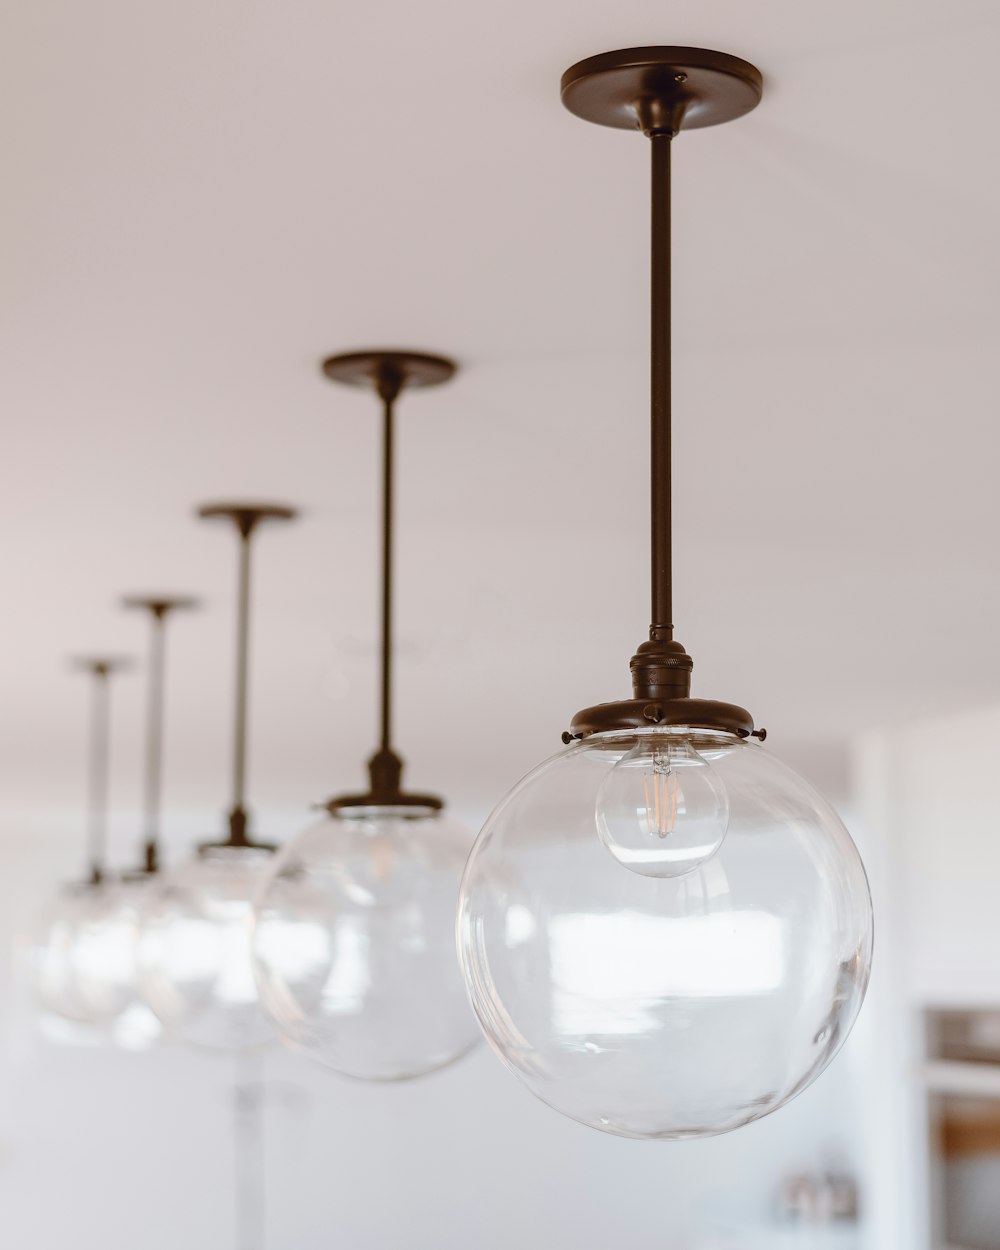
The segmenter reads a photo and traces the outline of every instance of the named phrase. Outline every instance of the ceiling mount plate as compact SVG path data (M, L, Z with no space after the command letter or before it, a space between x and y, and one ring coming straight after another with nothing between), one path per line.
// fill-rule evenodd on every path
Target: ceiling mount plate
M231 520L242 535L248 536L260 522L270 520L291 520L296 518L297 512L293 508L283 505L260 503L220 503L201 506L197 510L197 516L202 519L226 519Z
M70 658L70 664L74 670L101 676L108 676L112 674L129 670L134 662L128 657L107 655L109 656L75 656Z
M670 130L699 128L731 121L751 111L760 101L763 83L761 72L751 64L730 54L688 47L658 46L627 49L601 54L578 62L565 72L560 83L563 104L583 120L611 127L634 130L641 129L637 104L641 101L661 106L663 114L677 117L676 125L662 127Z
M440 798L432 795L412 794L400 791L395 794L388 795L373 793L345 795L332 799L322 807L331 814L362 819L376 813L388 810L405 818L413 819L434 814L442 810L444 804Z
M331 356L323 362L322 370L329 379L349 385L378 388L380 379L388 373L398 378L402 387L425 387L441 384L449 380L457 370L457 363L447 357L405 350L385 349L370 349Z
M188 610L200 607L198 598L187 596L151 595L153 596L131 595L123 597L122 604L124 608L145 610L154 615L161 617L174 610Z

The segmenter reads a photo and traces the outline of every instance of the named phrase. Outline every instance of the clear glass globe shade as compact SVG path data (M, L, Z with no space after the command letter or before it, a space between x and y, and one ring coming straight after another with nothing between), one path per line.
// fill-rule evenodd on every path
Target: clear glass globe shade
M872 950L872 913L867 881L857 849L835 813L805 781L758 746L730 735L654 729L596 735L561 753L527 776L497 807L476 842L462 882L459 913L460 956L471 1001L487 1038L504 1063L542 1100L577 1121L623 1137L672 1139L720 1134L767 1115L808 1086L836 1055L856 1017L867 986ZM728 799L728 832L715 853L683 876L655 877L632 871L609 855L596 826L597 797L615 766L638 745L655 750L654 734L684 740L710 764Z
M680 876L698 867L719 849L728 827L729 808L726 790L711 765L684 737L659 733L641 738L608 772L598 790L596 800L597 829L604 844L619 863L640 874L656 877Z
M31 968L35 992L42 1010L64 1020L79 1024L87 1023L86 1006L79 991L74 958L74 948L79 928L85 914L91 905L91 897L105 887L88 884L67 885L47 906L32 937Z
M46 1014L79 1027L73 1033L57 1032L59 1040L92 1041L100 1038L124 1049L142 1050L156 1042L162 1032L158 1020L137 995L135 949L138 898L144 883L107 880L97 883L81 883L65 888L48 908L33 939L31 955L34 986L39 1003Z
M109 1040L126 1048L139 1048L154 1042L161 1031L158 1022L141 999L138 986L137 947L141 914L153 887L153 878L139 877L133 879L107 881L87 892L79 909L70 953L74 982L83 1021L107 1035Z
M383 808L347 809L324 817L282 850L258 899L253 944L254 965L263 1002L287 1042L334 1070L357 1078L386 1081L415 1077L447 1065L465 1053L481 1036L464 990L455 950L454 927L459 883L472 840L449 816L426 809Z
M149 896L142 913L137 953L140 992L171 1038L215 1050L239 1050L263 1045L275 1039L275 1029L260 1004L250 959L250 938L253 898L275 856L258 848L209 848L179 868L164 875Z

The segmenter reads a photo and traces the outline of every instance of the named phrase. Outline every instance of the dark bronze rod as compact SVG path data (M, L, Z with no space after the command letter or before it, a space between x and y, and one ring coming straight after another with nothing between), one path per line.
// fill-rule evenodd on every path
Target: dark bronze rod
M147 718L144 830L145 844L145 868L150 873L158 870L162 781L165 651L165 609L158 610L154 607L151 611L151 637L149 667L149 698Z
M384 405L383 450L383 508L382 579L381 662L382 666L381 687L381 751L391 750L392 644L393 472L394 432L394 400L386 397Z
M650 133L652 186L651 203L651 559L652 581L650 638L659 641L670 641L673 637L672 591L671 376L671 133L664 131Z
M250 554L250 543L254 522L248 518L238 524L240 541L238 571L238 591L236 669L236 688L233 759L233 807L236 812L244 811L247 744L250 582L251 569Z
M392 751L393 605L394 505L394 443L395 439L394 406L403 382L397 370L386 364L379 373L378 391L383 403L383 494L382 539L381 660L380 720L380 751L385 754Z
M108 785L110 758L110 708L109 665L96 662L92 667L93 683L91 697L91 711L88 809L89 813L88 844L89 851L90 881L96 885L104 879L107 842L107 827Z
M163 762L165 713L166 618L176 609L193 609L198 602L192 597L131 595L124 598L123 606L130 609L140 609L149 614L151 626L148 679L148 700L146 714L143 835L144 839L144 860L141 870L152 875L159 870L159 844L161 833L162 766Z
M295 510L285 505L262 503L219 503L200 506L197 514L204 519L224 519L234 524L239 536L236 642L235 703L233 746L233 806L229 814L229 838L225 844L205 843L199 850L220 846L272 848L268 844L252 843L247 839L247 813L244 805L245 799L247 744L249 644L249 627L251 584L251 538L258 524L265 520L292 520L296 515Z

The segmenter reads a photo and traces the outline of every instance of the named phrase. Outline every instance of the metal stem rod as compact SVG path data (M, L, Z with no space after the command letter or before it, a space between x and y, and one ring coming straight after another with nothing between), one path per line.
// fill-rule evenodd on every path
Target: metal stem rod
M378 391L383 403L383 486L381 640L380 739L380 752L386 754L392 752L392 679L393 639L392 635L394 527L394 405L403 381L396 369L386 366L381 370L378 380Z
M94 678L91 697L91 716L88 794L88 841L91 882L97 884L103 880L107 845L107 817L110 750L110 694L109 681L110 665L96 662L91 669Z
M651 203L651 569L652 573L650 638L658 641L671 641L673 636L672 590L671 372L671 135L667 130L650 133L652 186Z
M236 812L244 811L247 745L250 580L251 569L250 556L250 539L255 524L250 518L241 518L238 526L240 541L238 571L238 587L235 719L234 724L233 787L233 805Z
M166 609L154 606L151 610L151 638L149 668L149 699L147 718L144 831L145 841L145 867L148 872L156 872L158 868L158 845L160 833L164 712L165 624Z
M225 846L242 847L264 845L248 842L247 837L247 814L245 807L248 701L249 635L251 562L250 541L257 524L263 520L291 520L296 516L295 510L284 505L248 503L220 503L200 506L197 514L204 519L224 518L235 525L239 536L235 695L234 739L233 744L233 806L229 814L229 836Z

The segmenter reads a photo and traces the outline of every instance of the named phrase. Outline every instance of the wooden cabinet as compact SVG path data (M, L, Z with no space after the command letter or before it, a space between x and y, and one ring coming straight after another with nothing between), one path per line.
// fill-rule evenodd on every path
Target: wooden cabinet
M928 1009L925 1016L926 1061L922 1069L928 1137L928 1200L934 1250L1000 1250L1000 1006Z

